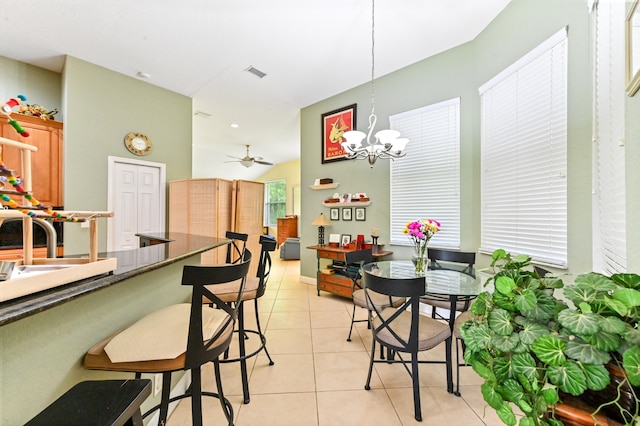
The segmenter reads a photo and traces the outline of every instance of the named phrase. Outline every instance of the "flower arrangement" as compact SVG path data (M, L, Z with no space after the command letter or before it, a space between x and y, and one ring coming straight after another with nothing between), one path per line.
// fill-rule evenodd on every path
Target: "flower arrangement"
M430 219L423 219L410 222L406 224L403 233L407 234L414 246L416 259L415 260L416 272L423 273L426 267L425 254L428 243L435 233L439 232L441 225L438 221Z

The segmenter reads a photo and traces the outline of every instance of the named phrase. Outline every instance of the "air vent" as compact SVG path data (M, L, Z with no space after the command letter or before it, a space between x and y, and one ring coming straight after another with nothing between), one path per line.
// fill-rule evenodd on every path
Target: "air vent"
M252 66L250 66L244 70L260 78L262 78L266 76L266 73L263 72L256 68Z

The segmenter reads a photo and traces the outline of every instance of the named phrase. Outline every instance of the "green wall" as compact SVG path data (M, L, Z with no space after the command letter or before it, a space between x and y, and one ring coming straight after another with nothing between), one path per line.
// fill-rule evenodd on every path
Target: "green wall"
M63 74L63 95L65 121L64 190L65 210L107 210L107 156L113 156L138 159L166 164L167 181L191 177L192 103L191 98L151 85L143 81L117 73L72 57L67 57ZM65 228L65 254L82 254L88 251L88 229L67 224ZM148 136L153 144L151 152L142 158L127 152L123 142L125 135L130 132L139 132ZM99 244L102 251L106 249L106 222L103 218L100 222Z
M568 176L569 206L568 211L570 272L574 273L591 270L591 103L590 20L585 2L577 0L513 0L475 40L377 79L375 89L377 129L388 128L388 116L455 97L461 97L461 249L476 251L480 244L480 114L478 87L565 26L569 26L569 47ZM304 108L301 112L301 166L302 200L301 229L303 247L317 243L317 229L309 224L320 212L329 213L321 202L335 191L342 193L366 192L373 202L367 209L367 222L335 222L324 232L329 233L369 234L372 227L380 228L381 236L379 241L395 252L393 258L408 258L411 248L400 246L389 247L389 160L380 160L370 169L366 161L344 161L322 165L319 157L321 139L320 114L357 102L359 130L365 129L370 111L370 87L368 83ZM315 279L316 260L314 251L301 250L301 275ZM313 191L308 186L318 177L330 177L341 184L337 190ZM488 256L479 256L479 266L488 264Z
M82 363L86 351L98 342L149 313L168 305L189 301L191 288L179 285L184 264L200 264L200 255L195 255L187 259L127 280L54 308L0 327L0 426L13 426L23 424L78 382L85 380L124 378L132 378L133 374L90 371L83 369ZM143 407L147 409L159 401L159 397L148 400Z

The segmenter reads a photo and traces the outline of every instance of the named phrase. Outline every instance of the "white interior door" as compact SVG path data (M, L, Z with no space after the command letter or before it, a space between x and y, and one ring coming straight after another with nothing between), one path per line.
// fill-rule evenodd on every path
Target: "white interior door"
M135 233L165 233L165 200L166 184L165 165L161 163L155 163L125 158L109 157L109 168L108 209L114 212L114 217L109 219L107 223L108 240L107 247L108 251L116 251L134 249L139 247L139 240Z

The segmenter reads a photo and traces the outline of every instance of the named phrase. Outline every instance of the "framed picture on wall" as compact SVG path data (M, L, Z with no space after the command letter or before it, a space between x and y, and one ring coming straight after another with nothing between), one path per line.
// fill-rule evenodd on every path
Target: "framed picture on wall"
M352 209L350 208L342 208L342 220L345 221L351 221L352 219Z
M355 130L356 126L356 117L357 103L328 112L321 115L322 135L322 164L338 161L346 160L347 154L343 149L341 144L344 140L343 135L346 131Z
M357 207L359 208L355 208L355 220L358 221L365 221L366 219L366 209L362 207Z
M338 208L331 208L330 211L330 219L333 221L338 221L340 218L340 212Z

